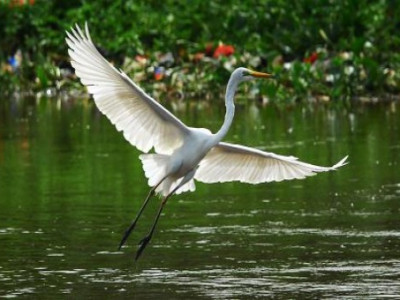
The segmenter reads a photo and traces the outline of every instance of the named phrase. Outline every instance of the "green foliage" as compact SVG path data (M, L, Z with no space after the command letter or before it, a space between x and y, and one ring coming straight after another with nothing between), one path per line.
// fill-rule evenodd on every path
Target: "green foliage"
M397 71L400 65L400 38L398 31L400 20L400 2L380 0L375 1L359 0L327 1L310 0L294 1L276 0L252 1L179 1L175 0L155 1L111 0L89 1L82 0L64 1L50 1L40 0L31 5L14 5L15 1L0 1L0 34L1 86L5 85L10 91L16 87L13 82L25 87L44 88L56 85L61 86L59 80L63 80L60 69L65 68L68 58L64 32L76 23L83 24L86 20L90 25L92 36L108 58L120 64L138 54L147 56L150 61L145 68L156 66L159 53L171 52L176 59L168 74L175 74L174 79L167 75L163 81L166 85L180 83L188 93L199 96L211 88L216 92L221 93L219 85L226 80L232 67L243 65L271 71L278 75L280 81L261 84L261 92L266 94L270 100L291 101L306 98L317 98L322 94L332 100L347 99L364 94L399 93L400 78ZM223 58L210 62L194 63L189 56L205 49L205 45L211 42L217 44L221 42L235 46L235 61ZM7 71L7 61L18 49L22 51L23 63L17 75ZM318 54L317 62L307 63L303 60L314 53ZM247 56L258 58L260 62L254 66ZM147 75L143 77L148 81L152 77L148 69L142 69Z

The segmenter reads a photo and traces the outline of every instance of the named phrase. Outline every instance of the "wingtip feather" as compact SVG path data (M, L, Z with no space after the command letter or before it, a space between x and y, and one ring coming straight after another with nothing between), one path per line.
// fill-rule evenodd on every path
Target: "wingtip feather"
M345 157L332 167L332 169L336 169L343 166L348 164L349 162L347 161L348 155L345 156Z

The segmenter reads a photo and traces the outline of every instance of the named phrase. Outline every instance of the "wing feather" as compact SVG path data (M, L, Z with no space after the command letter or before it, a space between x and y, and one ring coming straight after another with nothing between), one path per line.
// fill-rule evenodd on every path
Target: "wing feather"
M148 152L153 146L157 153L168 154L183 144L183 140L190 130L184 124L156 101L148 95L138 86L122 71L118 70L107 61L98 51L92 41L86 23L84 32L77 26L67 33L66 41L69 48L68 52L71 58L71 63L75 70L76 74L92 95L99 110L106 115L109 119L130 143L143 152Z
M324 167L310 164L303 162L292 156L284 156L271 153L248 147L221 142L213 148L209 152L200 163L199 167L195 175L195 179L207 183L237 181L255 184L259 183L295 179L302 179L308 176L312 176L319 172L324 172L334 170L346 164L347 156L332 167Z

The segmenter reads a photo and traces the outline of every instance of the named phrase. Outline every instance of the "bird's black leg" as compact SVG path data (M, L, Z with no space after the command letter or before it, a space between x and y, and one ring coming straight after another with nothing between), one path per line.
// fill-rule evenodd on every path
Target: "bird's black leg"
M137 261L146 247L147 245L150 241L152 237L158 221L164 207L169 197L175 193L179 188L185 184L194 177L195 172L198 168L195 168L185 175L184 177L178 185L178 186L173 189L167 196L165 196L161 203L159 210L150 231L139 243L139 249L138 249L136 254L135 261Z
M137 222L139 218L146 206L150 198L154 195L155 191L155 190L158 186L162 181L160 181L160 183L159 183L153 187L151 189L149 193L143 203L142 206L137 214L135 218L125 232L124 235L121 240L118 250L122 249L121 248L125 243L131 233L135 227Z
M164 207L169 196L173 194L174 193L170 193L169 195L165 197L162 201L158 212L151 229L149 233L139 242L139 249L138 249L136 254L135 261L137 261L140 256L152 237L158 221Z

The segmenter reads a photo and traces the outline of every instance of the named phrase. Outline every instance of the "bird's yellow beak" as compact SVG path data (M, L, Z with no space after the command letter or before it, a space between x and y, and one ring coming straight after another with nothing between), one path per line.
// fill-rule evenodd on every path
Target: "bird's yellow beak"
M254 71L250 71L250 75L257 78L273 78L274 76L274 75L269 73L265 73Z

